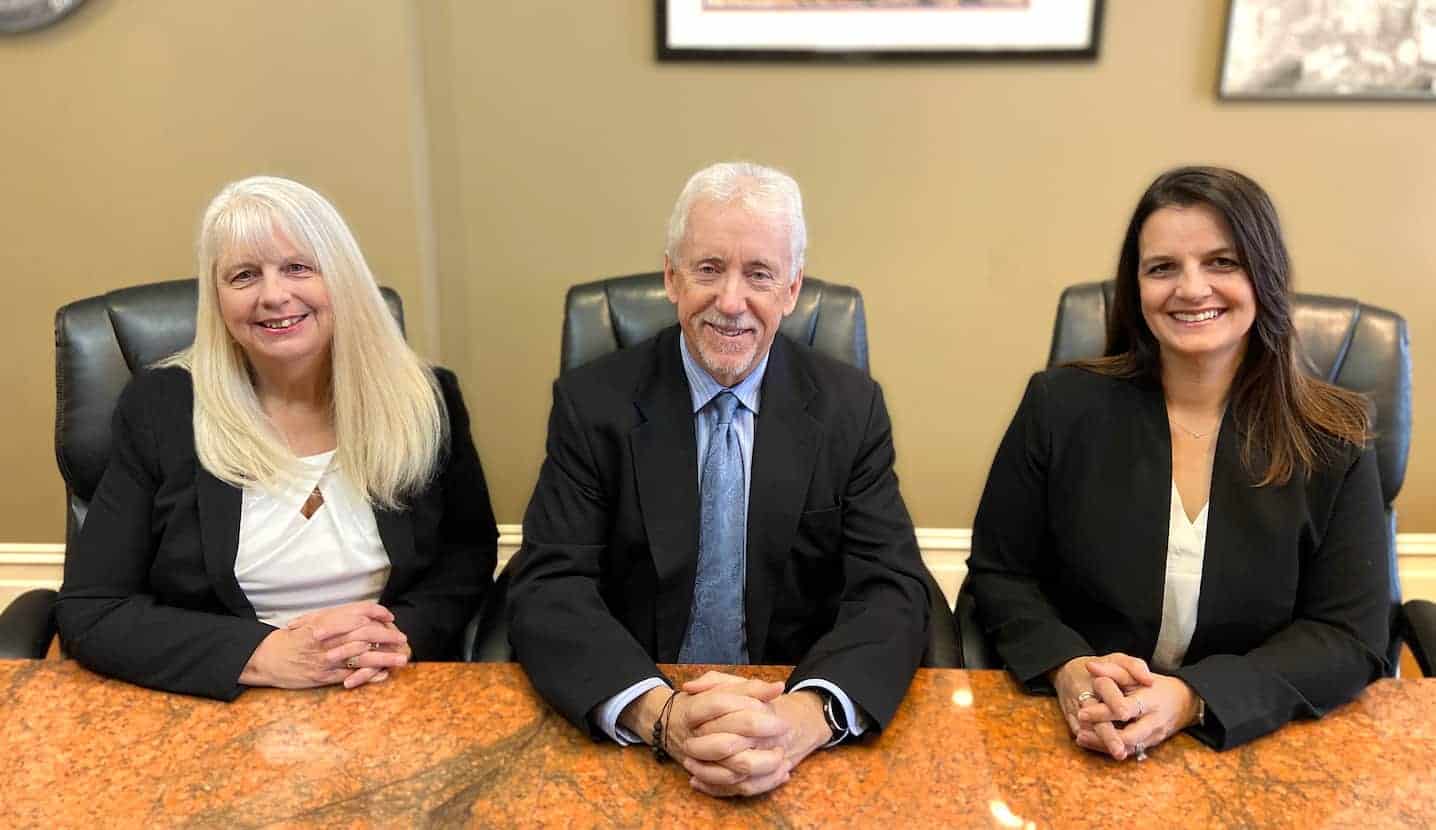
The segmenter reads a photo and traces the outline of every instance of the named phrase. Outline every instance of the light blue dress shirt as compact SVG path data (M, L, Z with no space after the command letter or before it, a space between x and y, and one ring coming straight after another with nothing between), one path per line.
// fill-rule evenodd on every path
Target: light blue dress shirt
M756 417L761 405L761 386L771 351L766 354L750 374L732 388L722 386L692 357L684 335L679 337L681 358L691 394L698 460L705 457L717 415L708 405L718 394L728 390L738 398L740 405L735 411L732 425L736 432L745 473L744 492L744 512L746 516L751 484L752 452ZM666 684L660 677L652 677L636 683L599 705L594 712L596 726L621 745L643 742L641 738L616 723L624 708L647 691ZM795 685L793 691L812 687L821 688L833 694L843 708L849 728L849 734L855 736L862 734L865 725L858 720L855 708L846 694L834 684L823 679L813 678ZM701 487L702 463L695 470L697 484ZM746 582L746 550L745 546L744 576Z

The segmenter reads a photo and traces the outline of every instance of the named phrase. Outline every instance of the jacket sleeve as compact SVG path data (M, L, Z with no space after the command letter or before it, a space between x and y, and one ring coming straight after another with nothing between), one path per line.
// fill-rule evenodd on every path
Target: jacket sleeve
M892 719L922 658L927 640L928 598L923 577L924 569L909 515L898 488L891 424L880 388L874 383L865 428L842 499L842 564L844 585L833 627L813 644L788 679L788 689L807 679L824 679L839 687L883 729Z
M225 700L236 698L244 688L237 680L251 654L274 628L254 620L160 604L152 593L149 578L159 539L152 521L161 469L153 422L147 410L147 397L137 377L122 395L113 418L111 459L94 496L83 529L65 558L64 577L56 608L59 631L67 652L91 670L146 687Z
M448 416L449 444L442 461L437 483L440 496L437 542L431 565L416 581L388 599L388 608L395 614L395 625L407 635L415 660L451 660L458 657L459 636L489 590L496 564L498 531L483 470L471 436L470 420L456 377L448 370L434 369Z
M1048 508L1047 499L1052 440L1046 410L1048 403L1043 373L1033 375L1017 411L997 450L976 514L968 576L981 625L1010 671L1029 691L1050 691L1044 675L1075 657L1094 653L1082 635L1061 620L1057 609L1044 592L1041 584L1051 566L1047 561Z
M1196 737L1221 750L1234 747L1270 732L1297 717L1317 717L1350 700L1384 672L1390 620L1390 561L1375 453L1367 449L1345 471L1323 534L1312 554L1302 561L1293 621L1247 654L1215 654L1181 669L1177 672L1206 702L1206 725L1191 730Z
M524 521L523 547L517 555L509 603L510 640L519 660L538 692L570 721L596 739L603 736L587 716L595 706L643 679L664 676L642 646L610 612L599 591L600 563L606 550L610 504L603 488L581 418L560 384L555 382L545 458Z

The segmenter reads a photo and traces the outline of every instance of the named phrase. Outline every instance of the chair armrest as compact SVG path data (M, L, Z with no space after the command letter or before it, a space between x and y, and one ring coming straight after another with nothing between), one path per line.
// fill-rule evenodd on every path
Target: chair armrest
M510 562L495 580L480 610L466 629L463 657L466 662L511 662L515 659L508 636L507 590L511 580L512 562Z
M1406 644L1411 650L1423 675L1433 676L1433 659L1436 659L1436 603L1424 600L1409 600L1401 608L1402 627Z
M976 601L967 587L967 580L965 577L956 602L954 618L961 667L968 669L1001 669L1005 667L993 650L978 621Z
M921 665L926 668L960 668L960 653L956 636L954 618L945 596L933 575L924 566L924 581L929 600L929 612L928 641Z
M0 614L0 658L10 659L21 658L44 658L55 633L54 608L57 592L49 589L35 589L20 595Z

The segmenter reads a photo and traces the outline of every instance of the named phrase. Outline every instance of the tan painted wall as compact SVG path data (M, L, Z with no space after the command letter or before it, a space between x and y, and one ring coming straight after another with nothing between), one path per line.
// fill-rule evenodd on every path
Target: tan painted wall
M867 297L875 371L892 408L904 491L918 525L969 526L991 454L1029 373L1044 360L1057 293L1064 284L1108 275L1128 211L1147 181L1165 166L1198 161L1235 165L1262 180L1282 207L1303 290L1350 294L1403 311L1412 324L1418 414L1436 402L1436 371L1421 359L1436 332L1430 277L1436 270L1436 235L1429 230L1436 173L1431 105L1217 103L1214 91L1222 38L1223 0L1109 0L1100 62L917 66L661 65L653 61L652 2L547 0L227 4L263 18L208 4L94 1L69 23L25 42L0 41L0 76L49 78L44 90L7 93L6 114L24 113L24 131L0 125L0 152L28 159L0 215L7 234L0 265L21 289L12 305L33 309L0 336L12 359L0 380L19 392L4 450L21 458L0 510L0 540L59 540L59 489L50 454L49 310L62 301L118 284L189 270L189 237L203 201L219 182L267 164L325 187L355 224L377 268L410 297L425 258L419 232L431 214L439 281L438 325L426 334L463 378L500 522L519 521L540 461L565 288L574 281L659 267L664 217L686 175L709 161L743 156L788 168L806 188L811 239L809 273L859 285ZM1401 506L1403 531L1436 531L1436 464L1418 429ZM417 46L404 38L417 9Z
M54 385L52 315L60 304L120 286L193 274L193 239L204 205L225 182L261 171L293 176L326 193L349 219L377 275L399 288L409 303L411 339L422 346L437 337L436 327L424 319L417 234L412 126L416 120L414 8L387 0L347 3L240 0L218 3L185 0L92 0L56 27L27 35L0 38L0 155L4 168L0 214L0 268L6 284L7 325L0 327L0 387L7 397L0 451L5 461L0 493L0 542L60 542L63 538L63 490L55 465L52 442Z
M1226 4L1220 0L1109 0L1100 62L914 66L680 65L654 63L650 1L477 3L454 0L432 6L449 19L442 36L425 47L446 54L452 83L442 104L451 119L452 176L464 200L462 269L444 272L444 302L466 303L467 353L446 355L487 398L476 429L502 521L518 521L539 463L565 287L573 281L659 267L665 215L687 174L708 161L743 156L785 167L805 188L811 239L809 273L858 284L868 303L874 375L883 382L892 412L904 493L918 525L969 527L993 451L1028 376L1045 358L1057 295L1064 284L1108 276L1130 208L1152 175L1179 162L1216 162L1247 170L1270 188L1283 212L1303 289L1349 294L1403 311L1412 324L1417 413L1436 408L1436 370L1421 354L1436 338L1436 232L1432 231L1436 170L1432 105L1218 103L1214 98ZM1401 506L1402 530L1436 530L1436 458L1418 430Z

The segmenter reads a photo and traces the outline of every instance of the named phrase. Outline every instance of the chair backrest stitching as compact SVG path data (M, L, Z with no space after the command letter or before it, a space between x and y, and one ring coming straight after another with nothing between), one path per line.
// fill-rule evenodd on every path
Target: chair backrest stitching
M104 298L104 305L107 318L110 323L115 342L120 355L132 377L136 372L133 362L128 354L120 335L120 328L117 324L111 300L114 292L108 292Z
M1353 302L1349 322L1341 344L1336 353L1329 375L1326 379L1329 383L1336 384L1347 357L1362 315L1362 304L1358 302Z
M67 306L57 311L55 318L55 332L56 360L55 371L57 398L55 434L55 454L62 477L66 484L67 498L66 510L69 511L70 481L72 473L61 449L66 422L67 401L63 354L62 324Z

